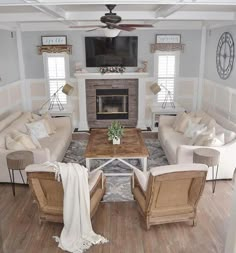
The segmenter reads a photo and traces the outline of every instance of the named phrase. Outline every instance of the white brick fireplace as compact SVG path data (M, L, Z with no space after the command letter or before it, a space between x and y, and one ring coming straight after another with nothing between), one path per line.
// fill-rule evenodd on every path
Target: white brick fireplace
M137 126L135 127L142 129L146 129L145 119L145 115L146 99L145 100L146 94L146 83L149 79L150 78L148 74L149 73L137 73L133 72L135 73L121 73L123 74L115 73L109 73L105 74L95 73L75 73L75 76L77 80L78 89L79 107L79 123L78 130L81 131L85 131L89 130L90 127L88 123L88 117L86 97L86 80L89 79L138 79L138 96L137 101L138 99Z

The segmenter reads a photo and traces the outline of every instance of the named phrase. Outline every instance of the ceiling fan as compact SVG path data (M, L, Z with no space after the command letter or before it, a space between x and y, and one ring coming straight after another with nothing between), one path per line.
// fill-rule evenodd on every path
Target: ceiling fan
M100 28L117 29L125 31L132 31L136 29L136 27L153 27L152 25L148 24L117 24L123 19L115 13L112 12L112 11L116 6L117 5L110 4L106 5L106 6L109 11L108 13L104 13L106 14L100 18L100 21L106 25L98 25L80 26L70 26L70 28L85 28L94 27L94 28L87 31L91 31L96 30Z

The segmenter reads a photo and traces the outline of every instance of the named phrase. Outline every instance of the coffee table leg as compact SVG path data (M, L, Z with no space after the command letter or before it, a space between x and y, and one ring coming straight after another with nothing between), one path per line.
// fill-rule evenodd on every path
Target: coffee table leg
M145 173L147 170L147 157L143 157L145 158L141 158L141 159L143 170Z
M90 173L90 159L88 158L86 158L86 167Z

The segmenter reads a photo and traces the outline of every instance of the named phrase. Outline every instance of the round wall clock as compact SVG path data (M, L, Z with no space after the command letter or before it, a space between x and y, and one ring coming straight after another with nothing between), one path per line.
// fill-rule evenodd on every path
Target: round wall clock
M232 35L228 32L224 32L221 36L218 42L216 53L216 65L217 71L221 79L227 79L230 75L233 68L234 58L234 41Z

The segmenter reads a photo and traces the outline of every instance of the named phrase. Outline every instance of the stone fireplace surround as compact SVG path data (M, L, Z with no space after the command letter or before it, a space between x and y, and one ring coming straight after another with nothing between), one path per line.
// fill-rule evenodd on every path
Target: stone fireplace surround
M86 79L86 104L88 124L90 128L100 128L107 127L112 124L113 119L102 120L104 119L97 119L96 110L96 91L99 90L110 89L119 90L128 89L128 119L117 119L123 126L128 127L136 127L137 123L138 107L137 109L138 101L138 79Z
M148 73L140 73L133 72L129 73L109 73L105 74L97 73L74 73L77 80L78 89L79 105L79 120L78 131L88 131L92 127L90 124L89 115L90 105L87 105L87 98L86 94L87 84L93 80L99 81L100 80L106 81L106 79L115 80L119 80L126 79L130 80L130 83L137 82L136 104L136 117L136 122L132 121L131 125L141 129L146 129L145 118L146 98L145 100L146 92L146 82L151 79ZM103 126L100 125L99 127L108 127L104 124Z

